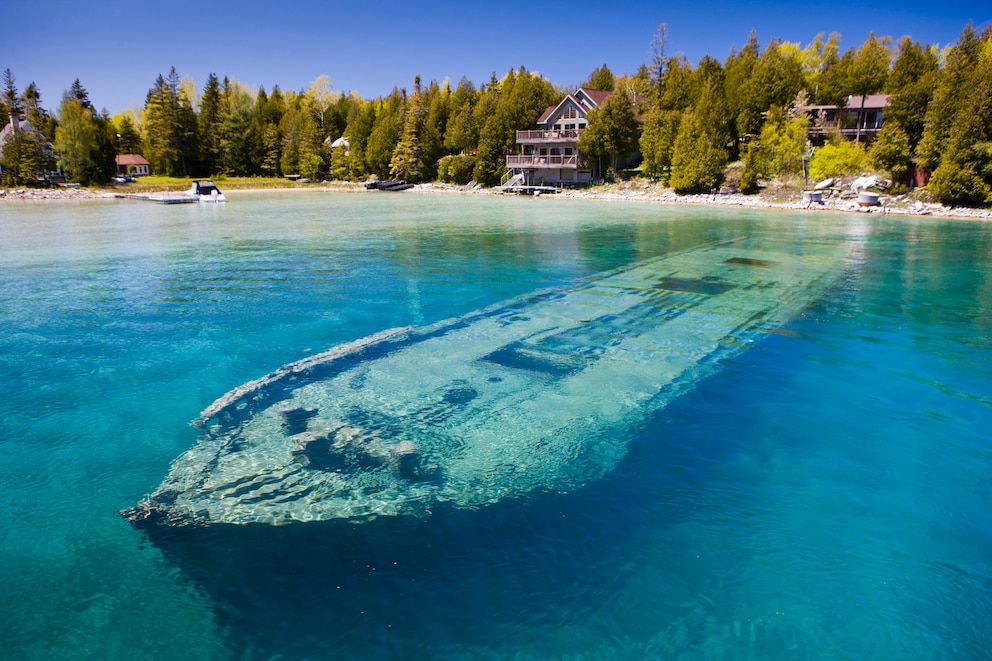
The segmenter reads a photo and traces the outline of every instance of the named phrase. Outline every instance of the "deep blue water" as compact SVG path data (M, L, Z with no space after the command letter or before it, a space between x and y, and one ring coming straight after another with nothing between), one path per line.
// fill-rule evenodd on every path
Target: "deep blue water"
M0 657L6 659L986 659L992 643L992 227L982 223L924 218L744 211L564 200L369 194L233 193L228 204L164 206L129 201L0 205ZM636 431L627 456L607 477L567 494L543 494L473 510L445 510L426 520L378 520L364 524L185 530L150 540L115 514L155 489L173 460L197 440L189 421L218 396L287 362L390 327L430 323L646 258L734 236L801 247L808 240L843 242L851 259L840 280L789 324L731 360Z

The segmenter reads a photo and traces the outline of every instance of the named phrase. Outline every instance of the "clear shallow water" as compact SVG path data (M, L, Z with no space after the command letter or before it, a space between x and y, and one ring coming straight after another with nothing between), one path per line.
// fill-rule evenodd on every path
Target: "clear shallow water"
M0 206L0 595L0 657L18 659L69 658L247 658L795 659L822 658L980 659L992 642L992 262L992 229L983 224L931 219L745 212L549 200L369 195L233 194L229 205L167 207L123 202ZM187 422L219 395L294 359L390 327L433 322L641 259L741 234L778 243L816 238L844 242L853 258L842 279L781 331L734 358L639 429L623 462L605 478L569 494L540 495L476 510L446 512L424 522L378 520L369 525L184 533L151 543L114 514L157 487L172 460L197 440Z

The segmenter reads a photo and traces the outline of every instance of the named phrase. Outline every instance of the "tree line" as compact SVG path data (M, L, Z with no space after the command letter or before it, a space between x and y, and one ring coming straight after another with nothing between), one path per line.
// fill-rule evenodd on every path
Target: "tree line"
M861 45L842 52L839 34L818 35L805 47L773 38L762 48L753 31L740 50L732 49L723 63L707 55L693 66L682 54L666 55L667 29L663 24L652 41L652 59L632 74L614 75L605 64L591 73L582 86L614 93L603 106L591 113L578 145L583 156L607 176L634 154L641 157L640 171L682 192L708 192L731 176L744 192L756 192L761 181L804 174L817 178L873 170L901 180L914 164L933 173L928 188L941 202L978 205L992 201L992 28L979 34L968 24L955 44L939 48L904 37L896 41L870 33ZM539 115L569 91L522 67L477 86L463 77L457 85L414 79L411 89L395 88L389 95L371 100L331 90L326 76L318 77L305 91L253 90L236 81L211 74L201 90L174 70L154 80L141 110L115 115L96 111L78 79L64 95L54 115L44 110L34 82L19 94L9 68L4 74L0 121L19 113L43 137L19 136L3 153L3 177L10 182L59 165L70 178L85 183L101 183L111 176L116 153L141 153L158 173L179 176L277 176L296 174L313 179L361 180L371 177L495 185L505 170L505 155L513 151L515 130L533 127ZM843 106L849 96L856 100L875 93L891 94L883 128L872 142L843 140L834 126L824 126L827 143L810 150L808 128L823 118L809 118L806 108L815 105Z

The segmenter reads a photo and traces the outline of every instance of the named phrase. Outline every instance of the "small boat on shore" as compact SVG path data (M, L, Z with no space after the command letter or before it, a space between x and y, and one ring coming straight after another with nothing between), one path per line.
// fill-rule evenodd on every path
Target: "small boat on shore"
M880 195L878 192L863 190L857 190L857 204L861 206L878 206L880 203Z
M754 248L737 238L641 261L593 276L572 287L542 291L427 326L386 330L287 365L231 391L203 410L194 424L203 429L199 442L176 460L155 493L120 514L138 526L271 525L321 521L367 521L381 516L426 516L439 507L472 509L536 492L573 490L608 473L626 454L628 444L649 416L721 368L725 361L775 332L830 286L845 268L842 243L812 242L801 250Z
M395 192L402 191L412 188L414 186L404 180L384 180L380 181L370 181L365 183L365 188L368 190L374 190Z

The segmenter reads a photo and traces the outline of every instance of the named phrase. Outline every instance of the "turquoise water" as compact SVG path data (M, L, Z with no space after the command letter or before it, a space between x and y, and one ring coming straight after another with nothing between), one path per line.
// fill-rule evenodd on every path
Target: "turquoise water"
M992 227L975 222L854 215L769 213L559 200L401 195L234 193L227 205L162 206L123 201L0 205L0 652L4 659L467 659L808 659L818 658L987 659L992 632ZM381 519L362 525L182 531L150 540L115 514L157 488L174 459L198 439L188 422L222 393L294 360L393 326L430 324L536 290L574 285L590 274L737 235L797 247L814 240L843 243L849 264L839 280L786 326L733 358L634 432L627 456L605 477L569 493L545 493L414 521Z

